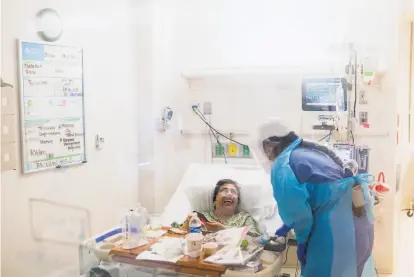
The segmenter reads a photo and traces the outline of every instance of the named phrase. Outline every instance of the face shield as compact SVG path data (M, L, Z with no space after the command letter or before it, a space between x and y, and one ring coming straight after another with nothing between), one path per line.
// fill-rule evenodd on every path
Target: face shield
M270 173L275 157L274 153L274 149L279 143L278 139L285 136L291 132L281 121L280 119L275 118L269 120L263 124L258 127L254 132L251 142L249 145L253 153L255 159L257 163L261 165L267 173Z

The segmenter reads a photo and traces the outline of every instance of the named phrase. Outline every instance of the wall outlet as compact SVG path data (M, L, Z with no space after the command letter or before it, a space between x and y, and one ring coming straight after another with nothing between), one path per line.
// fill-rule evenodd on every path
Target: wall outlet
M212 115L212 102L204 102L203 105L203 114L206 115Z
M368 122L368 112L359 112L359 124L362 125L367 124Z
M359 96L359 104L363 105L368 104L368 102L366 98L366 92L364 91L360 91Z
M104 145L105 141L104 137L99 136L101 135L96 135L95 143L96 145L96 149L102 149Z

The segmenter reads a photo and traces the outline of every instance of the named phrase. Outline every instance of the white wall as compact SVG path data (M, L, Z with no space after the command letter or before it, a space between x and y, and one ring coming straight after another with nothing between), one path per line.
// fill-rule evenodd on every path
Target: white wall
M36 197L84 207L92 213L92 233L111 227L119 212L136 201L139 180L140 201L152 211L161 211L177 185L189 162L206 162L210 161L207 138L183 137L179 134L177 121L173 122L171 130L165 133L156 133L153 128L155 119L166 105L172 106L176 112L176 118L182 116L185 130L204 128L191 113L191 105L196 101L213 100L213 124L221 129L246 130L267 115L291 116L292 126L300 126L298 114L290 113L291 107L298 106L299 95L279 88L273 83L233 82L199 82L190 88L180 75L187 68L197 68L243 66L270 66L305 63L310 65L327 54L320 48L324 43L350 41L372 46L387 73L380 92L375 91L368 97L378 100L385 123L385 128L391 135L386 138L371 138L365 141L373 148L372 166L374 174L383 169L391 183L395 178L394 166L395 102L393 82L397 80L398 14L402 6L393 1L311 1L236 1L150 0L134 1L51 1L7 0L2 3L2 75L7 81L17 85L16 52L15 39L37 40L32 20L39 9L49 7L57 9L67 23L61 44L84 46L85 55L85 93L88 142L88 165L57 172L52 171L26 176L13 171L2 174L2 247L9 254L3 257L3 276L26 276L44 276L55 269L76 264L76 248L43 242L34 242L30 235L28 198ZM393 219L392 214L394 202L390 201L382 214L376 254L379 268L389 272L392 268ZM106 138L104 151L94 151L93 136L98 133ZM138 171L137 163L149 161L150 165ZM309 48L310 42L321 41ZM61 250L66 254L56 258ZM328 6L333 12L323 11ZM244 142L249 137L239 137ZM380 114L370 114L375 118Z
M375 175L384 170L388 182L395 186L395 168L394 164L396 99L394 83L398 78L398 41L399 15L408 2L382 1L271 1L155 1L154 52L154 111L160 110L165 105L170 105L176 109L176 117L183 116L183 127L188 130L200 130L202 126L191 112L191 105L199 101L208 100L213 101L213 125L223 130L246 130L268 115L289 117L292 126L300 127L299 108L300 95L285 88L278 87L273 83L254 83L246 79L242 82L202 81L192 83L190 88L180 76L181 72L189 68L202 68L244 66L277 66L289 64L301 64L311 65L326 54L322 48L323 44L346 42L354 42L364 50L373 53L386 74L381 83L381 89L368 91L369 102L374 106L369 107L372 131L388 132L389 136L375 138L371 137L356 141L360 143L367 143L372 147L371 168ZM184 138L179 134L177 122L174 122L171 130L166 133L156 134L153 147L157 176L152 193L148 192L148 197L156 196L154 210L161 211L177 185L188 163L196 161L208 162L208 139ZM377 242L375 255L379 269L383 271L393 271L393 222L394 204L392 198L382 206L377 227ZM240 137L239 140L247 141L248 137Z
M1 67L2 61L2 54L1 56L2 50L2 31L1 33L2 27L2 5L0 5L0 76L4 76L2 74L2 65ZM2 185L1 178L0 179L0 250L2 246L1 243L1 232L2 228L1 217L2 211L1 190ZM2 260L1 253L1 249L0 251L0 277L1 277L2 267L1 269ZM1 138L0 136L0 154L2 149L1 147L2 143ZM0 106L0 115L1 113L2 109ZM0 173L1 171L1 161L0 163ZM1 128L1 124L0 122L0 126ZM0 175L1 177L1 172Z
M8 255L2 255L2 276L31 276L35 277L56 276L55 270L60 271L67 267L77 266L78 260L77 246L67 246L44 241L34 241L31 234L29 198L38 198L86 208L91 214L91 231L95 234L108 228L119 222L121 213L138 201L138 123L142 115L137 108L138 100L143 93L150 93L151 86L151 45L151 33L152 15L149 1L111 0L78 1L48 0L31 1L27 0L2 0L2 78L18 87L16 39L38 40L33 20L38 10L48 7L56 9L63 19L65 25L63 36L58 43L65 45L83 46L84 52L85 101L88 163L82 166L56 171L49 171L22 176L19 171L2 173L2 251ZM105 138L104 150L96 151L94 147L94 137L97 133Z

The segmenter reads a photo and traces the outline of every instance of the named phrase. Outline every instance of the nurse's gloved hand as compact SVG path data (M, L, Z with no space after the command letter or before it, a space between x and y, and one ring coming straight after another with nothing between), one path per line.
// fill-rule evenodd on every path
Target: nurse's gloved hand
M297 256L299 261L300 261L302 269L303 268L304 268L306 264L306 259L307 245L305 244L298 244L297 249Z
M282 226L278 229L276 230L275 235L283 237L286 237L289 232L291 229L291 228L285 225Z

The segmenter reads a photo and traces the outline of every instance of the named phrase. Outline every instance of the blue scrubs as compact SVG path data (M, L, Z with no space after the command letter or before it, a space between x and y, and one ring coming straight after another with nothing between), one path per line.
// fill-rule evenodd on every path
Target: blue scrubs
M345 176L341 168L326 154L314 149L300 147L301 139L298 139L285 149L276 160L272 167L271 180L274 190L274 195L279 207L279 213L284 223L294 229L298 243L307 245L306 265L302 270L302 277L350 277L361 276L365 263L372 251L373 233L373 223L369 216L355 219L352 212L352 187L356 179L363 184L365 197L369 203L367 182L361 177L353 177ZM371 214L371 207L368 203L366 207L368 214Z

